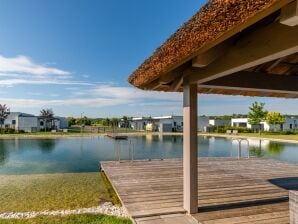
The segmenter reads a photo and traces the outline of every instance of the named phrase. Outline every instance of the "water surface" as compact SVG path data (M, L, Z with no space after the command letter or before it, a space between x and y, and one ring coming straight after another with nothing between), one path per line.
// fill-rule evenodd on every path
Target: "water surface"
M182 136L173 136L149 135L145 136L130 137L129 141L123 141L119 142L105 137L73 138L47 139L20 139L0 140L0 174L25 174L48 173L81 172L94 172L99 170L99 161L117 160L116 148L121 148L121 159L129 159L129 148L134 147L134 159L153 159L182 158L182 147L183 141ZM259 142L258 140L250 140L250 150L252 155L261 157L270 158L293 163L298 163L298 145L289 143L281 143L266 141ZM199 146L198 157L238 157L238 143L225 138L205 137L198 137ZM242 149L242 156L247 156L247 146L243 142Z

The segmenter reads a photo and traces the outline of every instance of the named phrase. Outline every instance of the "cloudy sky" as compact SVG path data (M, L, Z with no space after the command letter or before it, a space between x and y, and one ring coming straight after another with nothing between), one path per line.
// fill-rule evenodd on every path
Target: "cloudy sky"
M127 82L127 78L139 64L143 61L178 28L200 8L204 1L196 0L91 0L28 0L24 1L14 0L1 0L0 15L0 104L6 103L12 110L38 114L41 108L53 108L56 115L73 116L78 116L82 113L92 117L132 116L151 115L182 114L182 95L173 93L167 93L145 92L132 87ZM213 95L200 95L199 100L200 114L211 115L217 115L237 113L246 113L250 104L254 101L266 102L267 109L296 114L298 110L297 101L292 100L244 97L232 97Z

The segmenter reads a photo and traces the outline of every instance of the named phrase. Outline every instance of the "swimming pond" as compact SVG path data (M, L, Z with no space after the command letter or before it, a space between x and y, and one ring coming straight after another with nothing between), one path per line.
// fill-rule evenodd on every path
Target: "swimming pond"
M118 141L105 137L88 137L48 139L4 139L0 140L0 174L27 174L50 173L63 173L94 172L99 170L99 161L119 160L119 150L121 159L130 159L133 153L134 159L159 159L182 158L182 153L183 140L182 136L160 135L147 135L141 136L130 137L128 141ZM293 163L298 163L298 144L272 142L265 140L261 141L257 140L250 140L249 143L250 154L259 157L270 158ZM226 138L208 137L198 136L199 152L199 157L238 157L238 142ZM247 145L243 141L242 148L242 156L247 156Z

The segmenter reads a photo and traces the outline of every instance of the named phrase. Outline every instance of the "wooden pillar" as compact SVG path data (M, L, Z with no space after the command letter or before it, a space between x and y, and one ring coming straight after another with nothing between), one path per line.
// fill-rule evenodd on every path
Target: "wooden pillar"
M184 183L183 187L184 201L184 208L188 213L193 214L198 212L198 186L197 155L197 84L189 84L188 80L184 80L183 89L184 87L183 98L183 157Z

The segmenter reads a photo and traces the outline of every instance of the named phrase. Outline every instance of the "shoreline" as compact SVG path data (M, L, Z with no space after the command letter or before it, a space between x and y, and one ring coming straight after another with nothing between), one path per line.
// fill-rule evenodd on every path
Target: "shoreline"
M50 133L46 134L6 134L0 135L0 140L3 139L7 140L14 139L53 139L74 138L82 138L103 137L107 135L107 133L91 133L75 134L77 133L71 134L57 134ZM271 136L266 136L266 134L259 136L254 136L246 135L241 133L237 135L232 135L217 133L198 133L198 136L216 137L229 138L227 139L236 138L244 138L256 140L267 140L275 142L279 142L288 143L298 144L298 140L286 139L270 137ZM157 135L170 136L181 136L184 134L181 132L166 132L162 133L158 132L128 132L130 133L122 132L118 132L120 133L115 133L120 135L135 136Z

